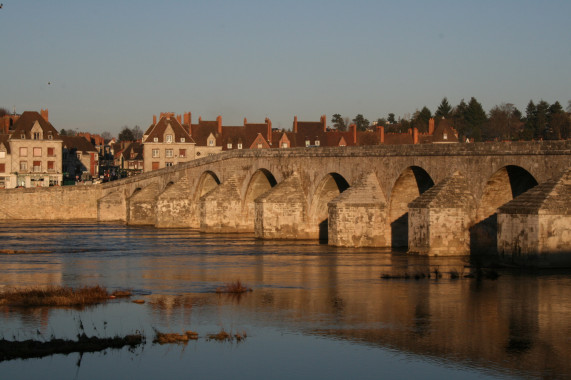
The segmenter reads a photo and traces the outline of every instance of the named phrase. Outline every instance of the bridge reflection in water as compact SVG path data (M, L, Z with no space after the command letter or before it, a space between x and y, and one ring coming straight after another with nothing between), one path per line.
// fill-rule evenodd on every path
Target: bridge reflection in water
M501 271L498 279L451 278L450 272L467 274L476 264L461 258L414 256L376 249L357 249L337 248L310 242L290 242L257 241L243 235L205 235L187 230L161 230L102 224L65 224L58 226L43 224L1 224L0 234L9 248L34 250L41 246L52 253L0 256L0 272L3 286L42 285L56 283L73 286L99 284L109 287L129 287L148 295L144 306L128 304L127 309L138 308L121 317L125 325L131 319L170 329L196 328L207 321L236 328L246 325L255 333L267 327L335 340L347 351L353 344L392 349L426 358L438 358L448 365L490 368L516 376L564 377L570 375L571 329L571 277L569 273L517 274ZM47 336L57 323L55 313L29 311L25 316L5 308L0 310L0 318L5 329L39 329ZM221 296L213 292L217 285L238 278L255 290L241 297ZM402 277L406 272L411 278L382 279L381 274ZM431 273L431 279L413 279L422 273ZM113 318L102 309L102 318ZM434 272L442 273L442 278L434 279ZM264 348L258 347L262 361ZM256 337L247 342L255 346Z

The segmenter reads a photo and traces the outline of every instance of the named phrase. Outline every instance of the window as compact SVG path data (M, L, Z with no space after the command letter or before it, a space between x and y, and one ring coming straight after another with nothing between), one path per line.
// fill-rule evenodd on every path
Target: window
M186 150L184 149L179 149L179 157L183 158L186 157Z
M180 142L185 142L185 138L183 136L181 139L180 137Z
M48 131L48 140L53 140L53 136L51 131Z
M214 146L214 141L215 140L211 139L208 141L208 145L210 146Z
M305 146L308 147L310 146L310 140L305 140Z
M157 158L160 157L159 150L160 149L153 149L152 152L152 156L153 158Z
M47 167L48 171L53 171L55 166L55 161L48 161L47 163Z
M320 140L316 140L315 143L316 146L320 146Z
M25 135L23 132L21 135L21 139L25 139Z
M0 151L0 158L5 158L6 156L6 152L4 151Z
M20 161L20 171L27 171L27 161Z
M242 149L242 143L238 143L237 145L237 149Z
M40 140L41 138L40 132L34 132L33 135L33 139L36 140Z
M166 142L168 143L172 143L173 139L173 136L169 134L170 135L166 135Z
M34 147L33 150L33 156L36 157L41 157L42 155L42 148L40 147Z
M166 167L170 167L174 165L173 164L172 162L166 162L165 165Z
M152 170L158 170L159 168L159 162L152 162Z
M5 173L5 165L6 164L2 163L0 165L0 173Z
M228 143L227 145L227 149L232 149L232 143Z
M20 157L27 157L28 151L27 147L20 147L19 153Z
M49 157L51 157L55 156L55 152L54 148L47 148L47 153Z
M287 142L282 142L282 148L288 148L288 146Z
M257 146L258 149L260 149L264 146L263 145L262 143L258 143Z
M77 152L76 155L78 160L81 160L82 154L81 152Z
M154 137L153 140L153 142L158 142L158 138L156 137Z
M447 133L444 133L443 135L443 139L446 140L447 140Z
M170 158L174 157L173 156L173 149L166 149L165 153L165 157Z
M41 161L33 161L33 172L41 172Z

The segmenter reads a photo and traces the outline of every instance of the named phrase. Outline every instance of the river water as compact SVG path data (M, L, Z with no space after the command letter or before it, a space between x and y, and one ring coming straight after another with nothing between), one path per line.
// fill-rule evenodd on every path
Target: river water
M499 279L451 278L450 272L465 274L479 264L462 258L422 258L388 250L335 248L309 241L259 241L248 235L212 235L184 229L166 230L130 227L119 224L18 222L0 224L0 248L29 252L24 254L0 255L0 289L54 284L74 287L99 284L110 290L132 288L136 299L146 300L143 305L120 299L82 310L49 308L24 309L0 307L0 338L12 340L62 338L74 338L82 328L89 335L104 337L142 332L147 336L146 344L134 349L108 350L99 353L55 355L39 359L0 361L0 379L184 379L188 378L229 379L349 379L461 378L472 379L541 378L571 378L571 275L570 271L529 272L499 269ZM152 342L156 330L164 332L197 331L200 338L185 345L160 345ZM237 295L216 294L216 287L238 279L253 288L253 292ZM205 336L223 330L248 335L242 342L210 342ZM431 273L431 278L414 279L422 273ZM434 272L443 276L435 280Z

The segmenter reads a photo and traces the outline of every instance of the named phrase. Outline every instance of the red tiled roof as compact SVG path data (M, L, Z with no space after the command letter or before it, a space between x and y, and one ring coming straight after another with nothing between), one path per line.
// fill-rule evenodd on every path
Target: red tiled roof
M15 123L13 127L14 131L11 138L20 138L21 134L25 134L26 139L32 139L31 130L37 120L44 134L51 132L54 140L60 140L57 130L36 111L25 111Z
M9 141L10 135L8 134L0 134L0 144L3 144L6 148L7 154L10 154L11 152Z
M169 116L162 116L156 125L151 125L145 134L147 137L144 142L154 142L155 137L158 142L164 142L164 136L165 132L169 125L172 129L174 134L174 138L173 142L180 142L183 137L187 143L193 143L194 141L187 131L178 121L175 117Z
M85 153L91 152L95 152L97 151L91 142L86 139L85 137L81 136L61 136L61 139L63 142L62 146L68 149L72 149L74 148L78 151Z

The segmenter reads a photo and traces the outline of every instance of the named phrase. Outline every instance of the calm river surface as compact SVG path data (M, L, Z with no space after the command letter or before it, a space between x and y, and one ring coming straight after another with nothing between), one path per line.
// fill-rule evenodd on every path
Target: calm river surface
M523 378L571 378L571 275L569 271L526 273L501 270L498 280L450 279L449 271L470 272L464 259L429 259L374 249L340 249L312 242L286 241L258 241L247 235L207 235L188 230L161 230L112 224L16 222L0 224L0 249L42 250L48 253L0 255L0 289L55 284L75 287L99 284L111 290L130 288L138 299L145 299L144 305L121 300L81 310L46 308L22 309L0 307L0 338L12 340L62 338L75 338L82 324L87 334L105 337L142 331L147 337L146 344L134 349L109 350L87 354L55 355L40 359L0 361L0 379L318 379L347 379L464 378L468 379ZM152 343L155 329L164 332L198 331L200 339L184 345L161 345ZM215 294L217 286L239 279L255 290L239 296ZM246 333L248 338L239 343L208 341L205 335L221 331ZM441 279L382 279L381 274L427 273L436 269L443 274Z

